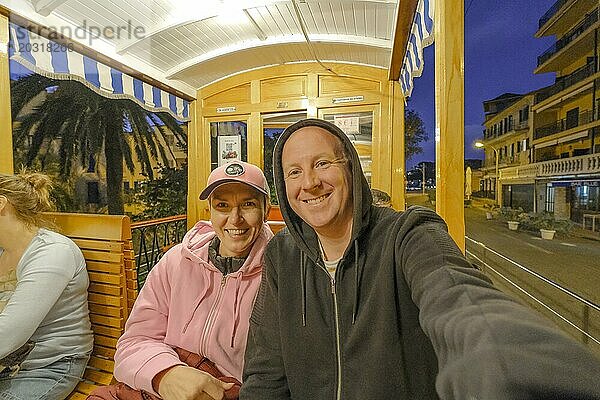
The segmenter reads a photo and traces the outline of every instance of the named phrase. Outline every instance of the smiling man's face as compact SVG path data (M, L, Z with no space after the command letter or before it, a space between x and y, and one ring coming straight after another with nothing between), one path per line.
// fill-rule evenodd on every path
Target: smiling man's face
M309 126L298 130L291 135L284 145L282 155L282 166L286 189L287 199L294 212L314 229L321 236L332 237L346 226L352 222L352 186L349 168L349 163L344 156L341 143L337 137L322 128Z

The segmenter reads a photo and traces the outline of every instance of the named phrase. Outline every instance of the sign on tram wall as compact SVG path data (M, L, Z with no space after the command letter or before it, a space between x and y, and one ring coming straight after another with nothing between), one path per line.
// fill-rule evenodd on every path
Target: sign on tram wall
M216 108L216 112L219 113L223 113L234 112L236 111L236 107L234 106L230 106L232 107L220 107Z
M332 99L332 103L335 104L364 101L364 96L360 95L356 96L352 96L335 98Z

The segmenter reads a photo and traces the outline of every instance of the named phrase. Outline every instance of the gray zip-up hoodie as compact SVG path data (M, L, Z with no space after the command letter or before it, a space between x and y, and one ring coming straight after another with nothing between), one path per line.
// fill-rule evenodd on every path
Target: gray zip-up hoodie
M443 220L429 209L415 207L401 213L372 206L370 191L361 169L358 156L347 136L332 123L311 119L298 122L284 131L274 150L274 176L281 209L287 228L278 233L267 246L261 287L252 315L245 359L244 378L240 400L292 399L331 400L446 399L469 400L561 398L600 399L600 362L584 348L564 335L539 316L494 288L485 276L471 266L449 236ZM287 201L281 161L283 146L292 133L305 126L316 126L326 129L342 141L350 158L354 214L352 237L333 279L324 268L315 231L296 215Z

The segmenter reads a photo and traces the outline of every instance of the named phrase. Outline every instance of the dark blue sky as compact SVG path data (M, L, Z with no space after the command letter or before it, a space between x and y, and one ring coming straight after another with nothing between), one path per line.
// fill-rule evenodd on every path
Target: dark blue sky
M555 37L534 38L539 18L554 4L555 0L465 0L465 11L470 3L465 19L465 158L483 158L483 151L472 148L472 143L481 136L484 121L483 102L506 92L523 93L554 83L554 73L536 75L532 74L537 62L537 56L541 54L555 41ZM407 161L407 168L411 169L414 165L422 161L435 161L434 131L435 125L434 84L434 45L425 49L425 63L423 75L415 80L413 93L408 102L408 108L418 111L424 121L429 140L423 144L424 152Z

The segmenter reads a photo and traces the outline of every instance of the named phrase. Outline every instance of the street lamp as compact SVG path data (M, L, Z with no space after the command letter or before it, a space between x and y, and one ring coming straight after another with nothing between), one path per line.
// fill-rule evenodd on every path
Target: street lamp
M497 205L501 205L499 203L499 187L500 189L499 180L499 150L493 146L488 144L487 145L480 141L478 141L473 144L477 148L483 148L488 147L492 149L494 151L495 155L495 200Z

